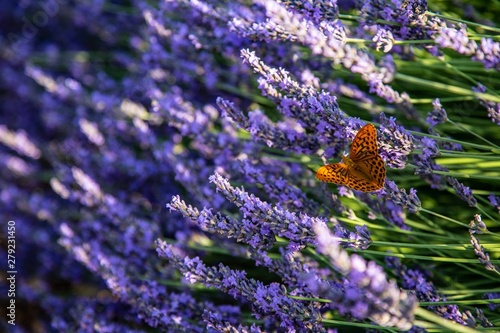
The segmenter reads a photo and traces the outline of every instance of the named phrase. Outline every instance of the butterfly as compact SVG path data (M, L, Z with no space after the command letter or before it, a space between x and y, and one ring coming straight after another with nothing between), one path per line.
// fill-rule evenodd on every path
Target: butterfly
M386 172L383 160L378 154L377 137L377 133L375 127L371 124L367 124L358 131L352 143L351 151L349 156L342 156L342 162L325 165L319 168L316 174L317 179L324 182L335 183L341 185L345 185L352 189L367 192L375 191L381 189L385 183Z

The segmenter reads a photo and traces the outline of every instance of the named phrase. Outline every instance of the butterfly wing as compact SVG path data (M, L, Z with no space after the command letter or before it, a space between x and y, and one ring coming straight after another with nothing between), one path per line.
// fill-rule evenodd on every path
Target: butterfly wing
M363 178L353 174L348 176L348 180L346 185L352 189L364 192L370 192L378 190L382 188L383 184L381 185L369 180L365 178Z
M341 184L345 185L348 179L348 165L341 163L331 164L325 165L320 167L316 173L316 178L324 182L332 183Z
M359 130L354 139L351 148L350 157L345 156L342 158L344 163L336 163L323 166L317 171L316 176L320 181L334 183L347 186L355 190L366 192L376 191L382 188L385 183L386 172L383 160L378 154L377 137L377 133L375 128L372 124L368 124Z
M361 160L370 159L378 156L377 133L375 127L371 124L367 124L359 130L354 139L352 143L350 154L351 159L356 162Z
M383 187L385 183L386 171L384 163L382 159L378 154L375 157L358 161L355 162L355 167L349 169L349 180L353 182L357 181L362 184L367 188L371 188L367 191L372 191L377 190ZM372 186L368 186L366 183L372 184Z

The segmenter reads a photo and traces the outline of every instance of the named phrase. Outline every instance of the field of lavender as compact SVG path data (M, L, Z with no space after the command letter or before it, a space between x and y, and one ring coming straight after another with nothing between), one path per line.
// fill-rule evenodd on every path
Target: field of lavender
M178 0L150 1L115 1L21 0L2 3L0 14L0 301L2 317L0 331L11 333L68 332L435 332L500 332L500 49L500 2L400 0L385 1L285 0L224 1ZM345 185L321 182L314 175L322 165L339 162L349 152L357 132L368 123L376 126L377 148L387 172L381 190L362 193Z

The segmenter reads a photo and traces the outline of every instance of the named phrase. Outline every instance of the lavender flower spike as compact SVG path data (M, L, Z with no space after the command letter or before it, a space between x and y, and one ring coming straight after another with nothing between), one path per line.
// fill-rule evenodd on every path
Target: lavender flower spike
M185 256L178 249L158 238L155 242L159 256L167 259L175 268L179 269L189 283L199 282L208 287L214 287L238 299L244 298L254 303L260 314L271 316L280 322L280 326L288 328L288 332L298 331L303 332L323 333L326 331L319 325L322 316L312 304L307 305L301 302L288 297L286 287L275 282L265 286L262 282L246 277L246 271L233 270L222 264L215 266L206 266L198 257L192 258Z
M314 245L316 240L312 229L313 225L318 224L326 225L326 220L318 217L313 217L303 213L297 214L285 209L280 205L273 205L261 200L255 196L244 191L244 189L234 188L229 181L217 173L216 173L208 179L217 186L217 190L223 193L229 201L238 206L244 217L244 231L240 233L245 235L245 239L254 234L250 243L253 247L260 247L269 248L274 245L274 235L287 238L290 242L291 247L297 246ZM369 238L369 233L361 228L355 235L356 242L347 242L342 244L343 246L350 247L357 249L365 249L372 242ZM226 223L227 219L223 220L221 216L217 216L216 219L212 219L212 214L204 210L202 213L204 221L208 216L212 222L203 222L204 226L213 225L213 220L217 220L222 223L217 225L218 228L234 229L229 225L235 225L232 223ZM335 233L343 235L351 235L348 231L337 225ZM193 217L188 214L182 213L186 216ZM213 230L218 229L213 226Z
M478 258L479 262L484 265L486 269L492 271L499 272L499 267L493 265L490 259L489 255L481 245L477 237L474 236L474 234L480 234L487 233L488 231L486 226L482 220L480 214L475 214L474 220L470 221L469 228L469 232L471 240L471 245L473 246L474 252Z
M381 267L373 262L366 262L362 257L355 254L350 257L347 252L341 249L338 242L330 231L325 225L316 224L312 225L317 237L318 247L318 251L328 257L330 264L340 273L344 276L349 283L357 286L362 297L357 297L363 300L366 304L357 304L360 302L354 302L354 307L363 306L366 316L381 326L391 326L406 330L411 329L414 318L414 312L418 304L415 297L401 290L396 284L394 280L388 281Z
M310 217L304 214L296 215L278 206L273 206L246 192L242 189L232 187L228 180L216 173L208 179L217 186L217 190L221 192L232 202L238 206L243 213L244 217L256 224L260 224L261 233L268 232L287 238L291 241L300 244L310 244L314 242L314 235L311 228L314 223L327 224L324 220L318 218Z

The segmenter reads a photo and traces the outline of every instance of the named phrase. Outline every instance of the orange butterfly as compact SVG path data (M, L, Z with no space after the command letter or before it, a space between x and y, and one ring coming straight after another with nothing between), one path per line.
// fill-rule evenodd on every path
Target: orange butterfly
M354 139L351 146L350 156L342 156L342 162L323 166L318 169L316 176L320 181L334 183L341 185L345 185L355 190L365 192L369 192L379 190L384 186L386 173L384 162L378 153L377 138L377 133L375 128L372 124L368 124L359 130Z

